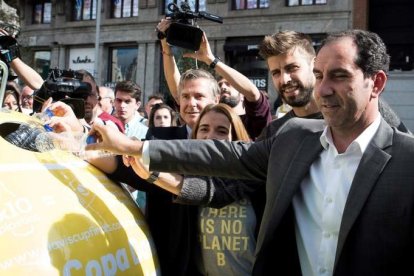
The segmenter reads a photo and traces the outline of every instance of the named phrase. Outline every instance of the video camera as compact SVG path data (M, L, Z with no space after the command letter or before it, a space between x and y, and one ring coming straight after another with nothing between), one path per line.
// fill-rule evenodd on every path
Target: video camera
M82 81L84 75L72 70L50 69L48 77L39 90L35 91L34 93L33 112L40 112L44 101L51 97L52 97L53 101L61 101L69 105L73 110L77 118L84 118L85 114L85 101L92 91L91 84Z
M167 38L167 42L172 45L196 51L199 49L202 37L203 31L195 25L195 21L200 18L201 19L203 18L211 21L219 23L223 23L223 19L221 17L201 11L202 12L193 12L187 2L181 2L181 9L175 3L171 3L167 6L169 11L172 13L166 15L166 17L170 17L173 21L169 28L166 32Z

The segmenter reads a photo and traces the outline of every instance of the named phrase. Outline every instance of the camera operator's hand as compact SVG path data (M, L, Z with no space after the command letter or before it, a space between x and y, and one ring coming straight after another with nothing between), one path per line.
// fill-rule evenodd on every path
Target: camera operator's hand
M208 65L215 59L215 55L213 53L209 44L209 42L205 33L204 31L203 34L202 40L200 44L200 48L197 52L193 53L186 53L182 56L185 57L190 58L197 59L203 62Z
M172 54L170 45L167 43L166 36L167 38L166 32L170 26L172 22L173 21L169 18L165 18L160 21L157 26L156 29L158 33L157 35L160 40L162 48L162 53L168 57L169 57L173 58L173 54Z
M170 18L167 17L167 18L162 19L158 24L156 28L157 32L159 32L165 35L166 35L166 32L170 26L172 22ZM165 36L163 39L164 39L167 37Z

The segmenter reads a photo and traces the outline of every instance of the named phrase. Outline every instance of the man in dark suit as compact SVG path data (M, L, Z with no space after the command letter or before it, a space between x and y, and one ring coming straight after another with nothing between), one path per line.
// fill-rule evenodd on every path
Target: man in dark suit
M257 244L254 274L305 275L323 274L332 275L412 275L414 271L413 232L414 194L414 138L390 127L381 117L378 110L378 99L386 84L389 61L385 45L376 34L366 31L354 30L330 35L322 46L316 58L314 72L316 77L315 98L325 120L291 119L280 130L278 134L261 142L248 144L217 141L156 141L146 142L132 141L111 132L101 125L95 128L102 136L104 142L89 146L90 149L106 149L114 152L140 156L144 147L144 159L150 157L150 169L260 180L266 180L267 200Z

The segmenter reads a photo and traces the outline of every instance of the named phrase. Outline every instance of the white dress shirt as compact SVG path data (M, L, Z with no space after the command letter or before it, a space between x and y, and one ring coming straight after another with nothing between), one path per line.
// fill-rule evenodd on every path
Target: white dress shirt
M339 154L333 143L332 136L329 128L326 127L320 138L320 142L324 148L319 157L312 163L309 174L302 182L299 190L293 199L293 204L295 215L296 229L296 237L301 267L303 275L307 276L316 275L332 275L336 252L339 232L343 214L349 191L354 177L362 156L380 125L380 115L376 120L357 137L348 147L344 153Z

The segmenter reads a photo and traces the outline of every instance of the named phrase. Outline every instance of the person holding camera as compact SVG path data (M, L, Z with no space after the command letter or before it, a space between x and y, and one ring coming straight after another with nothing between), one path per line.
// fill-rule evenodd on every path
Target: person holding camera
M84 120L81 121L85 126L89 128L91 124L98 122L104 124L111 124L115 127L121 132L124 133L125 131L125 127L123 123L117 118L102 110L99 104L99 98L100 100L99 94L98 87L94 78L88 71L82 69L75 71L82 75L82 82L88 83L91 87L91 89L88 93L84 99L84 103L85 113Z
M248 78L236 70L228 66L212 53L206 34L204 32L199 50L193 53L187 53L182 56L195 59L203 62L220 75L219 85L221 90L220 102L228 104L241 118L243 123L247 130L249 135L253 140L260 135L261 131L272 120L269 101ZM161 20L157 26L157 31L162 34L159 36L162 48L164 73L170 92L178 104L178 97L177 89L180 77L180 73L176 64L175 59L170 46L167 41L167 36L165 35L173 21L169 18Z

